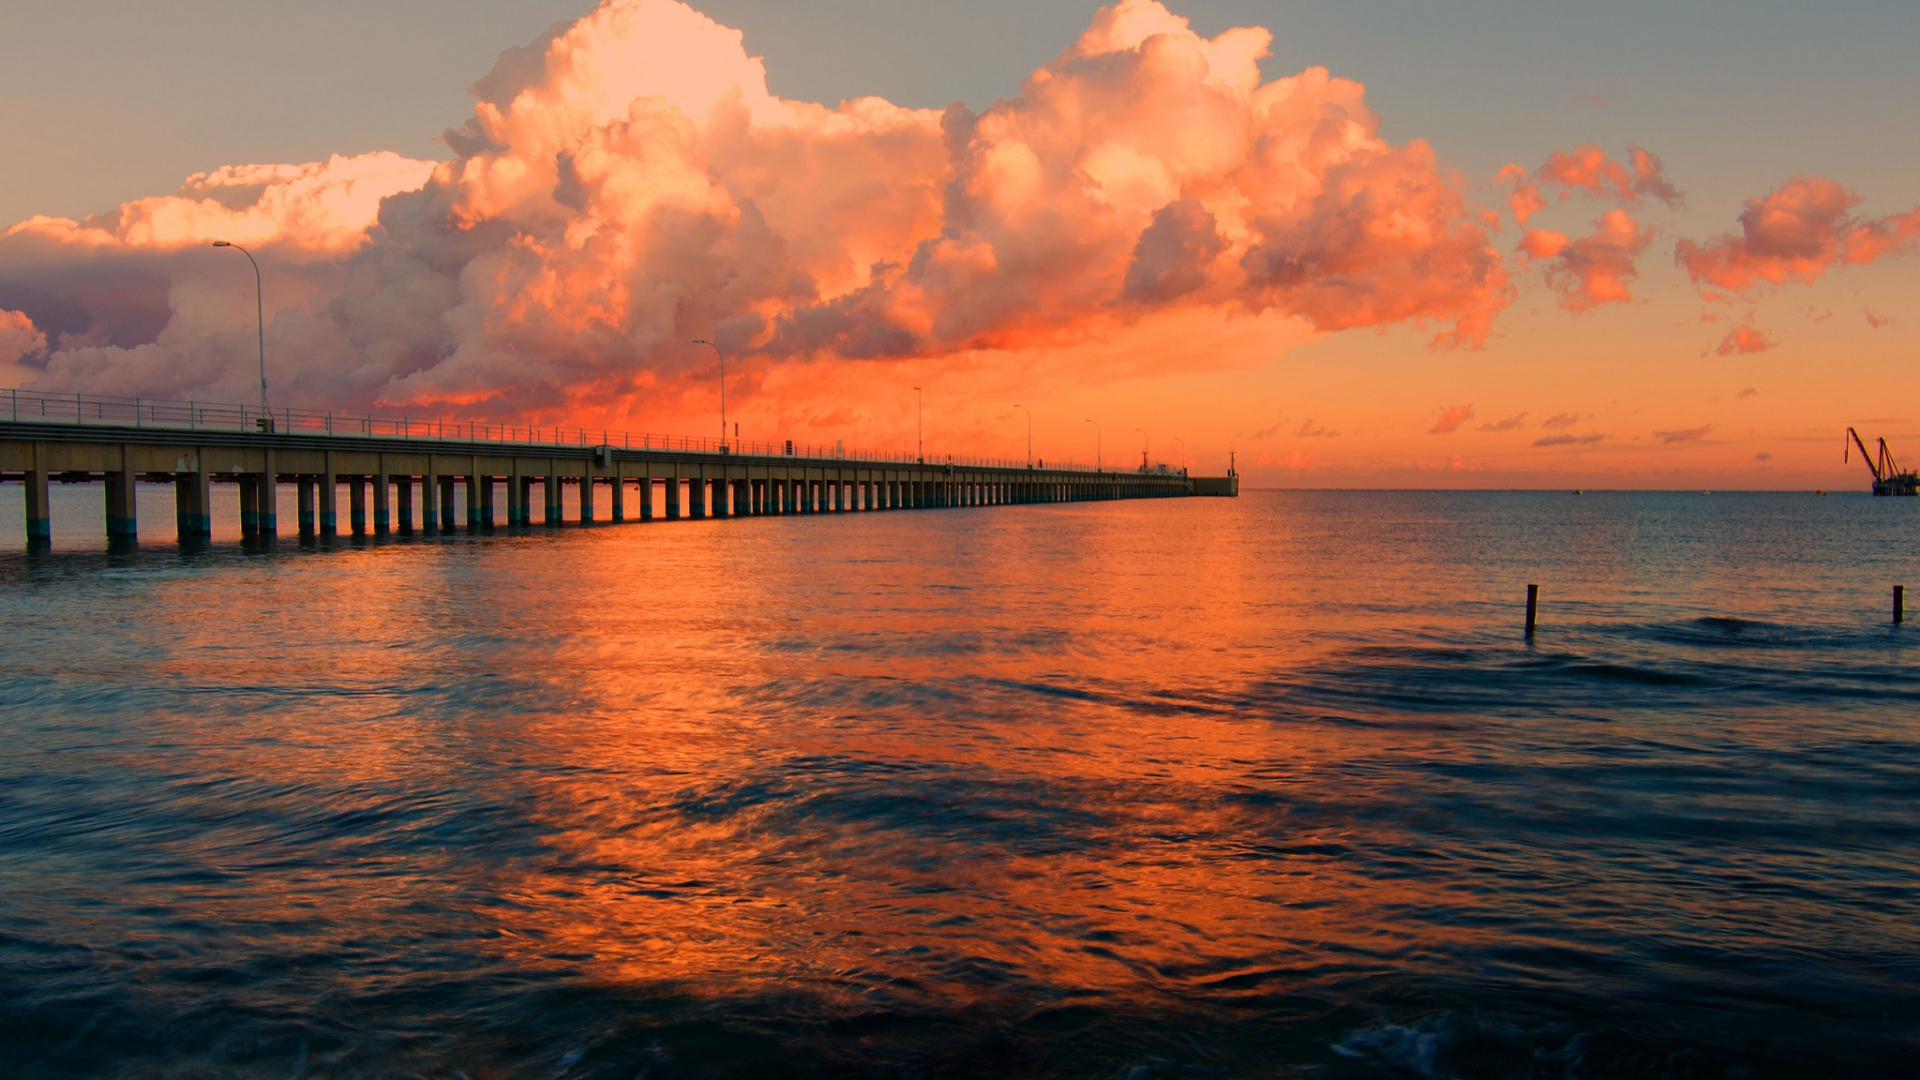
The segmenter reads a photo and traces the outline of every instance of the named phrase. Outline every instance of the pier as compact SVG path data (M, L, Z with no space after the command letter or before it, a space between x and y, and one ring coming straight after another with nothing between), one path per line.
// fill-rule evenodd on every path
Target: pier
M242 538L279 536L279 487L294 486L300 537L563 524L563 489L575 488L579 523L670 520L1238 494L1238 477L1193 478L1172 470L1130 472L975 458L930 459L833 447L643 435L581 429L392 417L11 391L0 410L0 481L24 485L28 544L51 541L50 483L100 483L104 491L104 527L110 540L136 539L138 485L165 483L174 487L177 536L185 544L211 537L213 501L224 491L237 492Z

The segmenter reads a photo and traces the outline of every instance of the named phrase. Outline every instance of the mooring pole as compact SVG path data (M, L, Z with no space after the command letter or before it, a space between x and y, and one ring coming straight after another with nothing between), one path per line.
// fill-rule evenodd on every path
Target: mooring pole
M1529 637L1534 635L1536 626L1539 585L1530 583L1527 587L1527 597L1525 623L1525 634Z
M1892 620L1894 624L1902 624L1904 620L1904 585L1894 585L1893 590L1893 603Z

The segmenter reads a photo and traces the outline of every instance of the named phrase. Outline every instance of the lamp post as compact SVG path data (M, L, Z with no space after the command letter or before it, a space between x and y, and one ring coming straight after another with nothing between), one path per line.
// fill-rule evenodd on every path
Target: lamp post
M1026 462L1028 469L1032 468L1032 450L1031 446L1032 426L1032 414L1025 406L1015 404L1013 407L1025 413L1027 418L1027 445Z
M256 260L244 247L225 241L213 241L212 246L216 248L230 248L241 251L249 260L253 267L256 277L256 306L259 354L261 406L263 413L268 412L267 381L264 362L264 332L263 287L260 271Z
M1084 421L1096 427L1096 472L1102 471L1102 452L1103 430L1099 423L1090 418Z
M1141 470L1144 474L1147 471L1150 448L1148 437L1144 429L1136 428L1135 431L1143 434L1143 460Z
M724 355L714 343L705 339L694 339L694 344L706 344L714 350L719 361L720 373L720 406L721 432L720 449L722 453L727 452L727 430L725 391L725 378Z
M916 459L918 463L924 463L923 403L922 388L916 385L916 428L917 446Z

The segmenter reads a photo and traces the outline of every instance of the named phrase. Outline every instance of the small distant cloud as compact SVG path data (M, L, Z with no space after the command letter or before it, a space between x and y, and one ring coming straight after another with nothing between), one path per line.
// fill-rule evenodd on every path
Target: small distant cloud
M1895 320L1891 317L1877 315L1870 309L1863 309L1867 323L1875 330L1894 324Z
M1295 433L1299 437L1340 437L1340 431L1332 430L1323 425L1316 426L1311 418L1307 418Z
M1271 437L1278 433L1284 421L1275 422L1273 426L1253 432L1246 436L1249 440L1256 440Z
M1576 412L1566 412L1550 417L1543 421L1543 427L1553 430L1564 430L1571 427L1581 419L1582 415Z
M1474 406L1470 405L1448 407L1442 411L1439 418L1429 433L1436 435L1454 432L1474 416Z
M1748 326L1735 327L1713 350L1717 355L1750 354L1765 352L1777 344L1771 337Z
M1578 96L1578 100L1600 107L1605 107L1609 104L1609 100L1605 95L1597 93L1586 93Z
M1773 455L1769 452L1763 451L1755 454L1755 460L1763 462L1772 460Z
M1478 430L1485 432L1504 432L1518 429L1524 421L1527 413L1523 412L1514 416L1495 422L1479 425Z
M1557 435L1544 437L1536 440L1532 444L1534 448L1591 444L1600 442L1607 437L1603 434L1590 434L1586 435Z
M1714 425L1708 424L1694 429L1671 431L1656 431L1652 434L1664 444L1673 444L1700 441L1714 429Z
M1808 306L1803 310L1806 316L1811 322L1822 323L1832 318L1835 313L1831 310L1821 310L1812 306Z
M1748 398L1756 396L1758 392L1756 388L1748 387L1740 391L1736 396L1739 398Z

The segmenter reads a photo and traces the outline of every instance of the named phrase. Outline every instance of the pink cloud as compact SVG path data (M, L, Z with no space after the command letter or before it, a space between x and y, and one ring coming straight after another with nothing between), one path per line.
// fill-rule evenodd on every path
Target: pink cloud
M1717 355L1751 354L1764 352L1773 347L1776 343L1771 337L1746 325L1734 327L1716 347L1714 351Z
M1676 431L1657 431L1652 434L1664 444L1671 444L1701 441L1714 429L1714 425L1708 424L1698 428Z
M1543 448L1560 446L1593 444L1602 441L1607 437L1603 434L1593 434L1577 436L1568 434L1541 437L1532 443L1533 448Z
M1627 162L1612 159L1598 145L1587 143L1568 151L1554 151L1542 166L1533 173L1531 182L1540 186L1559 187L1563 199L1574 191L1635 207L1644 199L1651 197L1672 206L1678 206L1684 197L1664 174L1664 166L1659 156L1638 146L1629 146ZM1514 187L1517 194L1527 182L1524 170L1515 175L1516 166L1509 165L1501 171L1500 178ZM1538 202L1533 208L1538 209L1545 205L1536 189L1529 201Z
M311 405L445 410L642 425L706 400L710 359L686 341L713 337L728 353L744 408L806 418L835 412L788 406L773 393L837 393L821 364L919 362L930 376L992 363L1019 370L1085 342L1110 342L1119 353L1148 329L1195 315L1260 317L1326 331L1407 324L1431 328L1435 348L1480 346L1514 293L1507 264L1491 244L1486 216L1426 142L1389 143L1361 85L1318 68L1263 82L1271 34L1248 27L1205 38L1154 0L1124 0L1100 12L1079 40L985 111L907 109L870 96L831 106L777 98L740 34L673 0L605 0L591 13L506 53L474 89L473 116L442 135L454 158L438 164L380 154L301 165L234 167L195 177L182 190L79 222L36 217L0 237L0 299L32 285L59 326L26 309L57 342L36 385L48 389L244 399L248 325L222 256L177 254L216 238L260 245L267 257L268 355L301 358L275 386L288 399Z
M1685 269L1697 287L1719 289L1729 293L1748 294L1767 287L1816 281L1835 265L1861 265L1887 256L1911 252L1920 241L1920 208L1902 215L1862 219L1852 214L1862 199L1840 184L1816 175L1792 178L1768 195L1748 199L1740 218L1741 231L1700 244L1684 239L1676 245L1676 262Z
M1866 321L1872 329L1876 330L1894 324L1896 320L1891 317L1877 315L1870 309L1863 309Z
M39 330L24 312L0 309L0 365L11 365L28 356L43 350L47 344L45 334Z
M1436 435L1452 433L1474 417L1473 405L1447 407L1442 410L1438 419L1428 433Z
M1571 242L1564 234L1543 230L1527 230L1518 249L1537 261L1549 261L1545 271L1548 284L1559 296L1560 305L1570 311L1581 312L1606 303L1622 303L1631 300L1630 286L1637 276L1635 258L1646 249L1654 236L1652 228L1641 229L1625 210L1608 210L1595 224L1595 233Z

